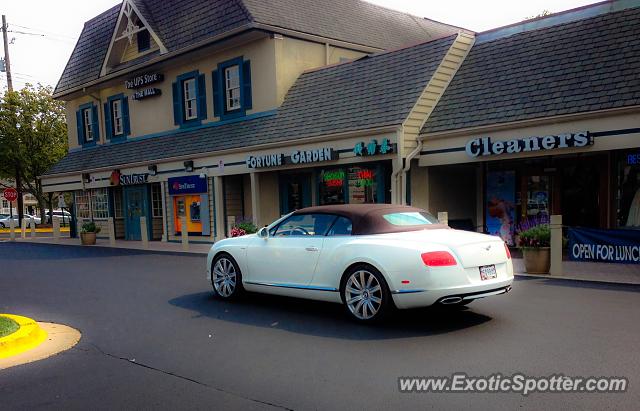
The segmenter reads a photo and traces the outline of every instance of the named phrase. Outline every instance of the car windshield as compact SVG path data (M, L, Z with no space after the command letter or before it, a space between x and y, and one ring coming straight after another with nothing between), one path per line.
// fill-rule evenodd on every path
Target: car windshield
M383 215L384 219L391 224L397 226L413 226L426 225L437 224L439 223L437 219L429 214L425 212L399 212L397 213L392 213Z

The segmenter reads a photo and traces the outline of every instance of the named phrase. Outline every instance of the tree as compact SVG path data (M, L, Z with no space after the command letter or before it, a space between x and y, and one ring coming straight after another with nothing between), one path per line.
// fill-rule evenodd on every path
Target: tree
M533 16L529 16L524 18L525 22L527 20L532 20L548 16L552 14L549 10L545 9L542 12L537 15Z
M66 154L68 150L67 131L64 104L52 98L52 88L39 85L35 87L28 84L21 91L7 91L0 99L0 178L12 180L16 182L21 193L26 192L35 196L39 205L41 217L45 221L44 209L46 203L52 209L53 196L43 194L41 182L38 177L42 175ZM20 218L23 210L18 210Z

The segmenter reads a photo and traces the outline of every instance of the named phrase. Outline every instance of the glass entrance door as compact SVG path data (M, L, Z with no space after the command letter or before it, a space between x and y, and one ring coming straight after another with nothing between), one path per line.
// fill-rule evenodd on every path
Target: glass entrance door
M148 217L147 208L146 187L142 186L136 186L134 187L126 187L124 191L125 197L125 225L126 233L125 238L128 240L141 240L141 234L140 217Z
M280 176L281 196L281 214L287 214L299 209L311 206L311 188L312 178L310 173L302 173L300 174L284 174Z

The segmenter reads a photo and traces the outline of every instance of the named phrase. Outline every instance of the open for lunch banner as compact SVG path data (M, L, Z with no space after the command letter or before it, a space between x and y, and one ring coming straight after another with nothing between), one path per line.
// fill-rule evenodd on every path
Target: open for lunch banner
M571 260L580 261L603 262L633 264L640 264L640 230L609 230L578 228L568 228L569 246L569 254Z

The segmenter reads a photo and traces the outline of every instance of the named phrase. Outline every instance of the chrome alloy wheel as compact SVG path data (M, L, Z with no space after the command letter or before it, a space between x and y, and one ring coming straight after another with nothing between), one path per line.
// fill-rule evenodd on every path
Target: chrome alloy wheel
M367 320L373 318L381 308L383 295L381 285L374 274L366 270L359 270L352 273L347 280L345 288L345 301L347 306L353 315L362 320Z
M235 292L237 275L234 264L228 258L222 257L215 262L213 270L213 284L216 291L220 296L225 298L229 297Z

